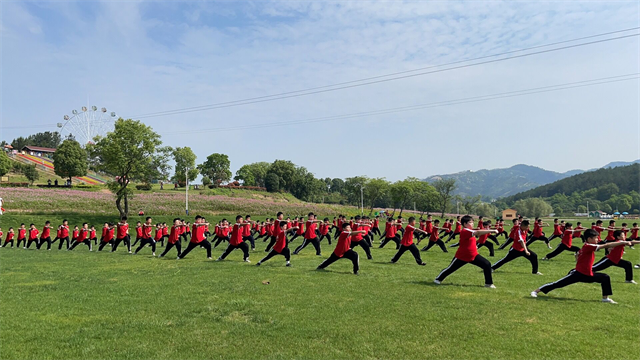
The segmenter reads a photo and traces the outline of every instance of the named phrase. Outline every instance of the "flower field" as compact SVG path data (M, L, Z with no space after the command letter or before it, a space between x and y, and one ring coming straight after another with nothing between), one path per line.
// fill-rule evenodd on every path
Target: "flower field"
M4 208L10 213L39 214L74 214L107 215L117 214L114 195L107 192L86 191L69 189L6 188L1 188L0 195L5 201ZM189 197L189 211L194 214L210 215L236 213L262 215L274 215L278 211L282 211L287 214L294 215L306 214L310 211L323 214L334 214L356 212L356 208L337 205L327 205L293 201L280 197L267 197L262 193L252 198L246 195L241 197L207 194L203 191L191 191ZM185 198L184 193L168 192L147 192L134 195L130 200L130 214L137 213L141 208L147 215L172 215L184 213L185 205Z

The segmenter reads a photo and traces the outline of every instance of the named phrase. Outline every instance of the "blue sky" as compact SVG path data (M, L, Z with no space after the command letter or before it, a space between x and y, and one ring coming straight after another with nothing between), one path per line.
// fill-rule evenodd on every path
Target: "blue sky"
M2 96L0 138L7 140L56 127L38 127L62 121L62 116L86 104L104 106L124 117L248 98L337 83L450 62L639 26L640 8L636 1L608 2L393 1L165 2L27 2L3 1L1 5L2 54L1 79ZM395 180L411 176L423 178L435 174L503 167L524 163L558 171L595 168L616 160L631 161L640 157L639 82L635 80L525 96L402 112L288 126L225 131L206 130L309 119L456 99L640 72L639 38L632 38L412 78L294 98L219 109L142 119L162 135L165 145L192 147L200 163L212 152L229 154L233 171L250 162L287 159L306 167L318 177L345 177L364 175Z

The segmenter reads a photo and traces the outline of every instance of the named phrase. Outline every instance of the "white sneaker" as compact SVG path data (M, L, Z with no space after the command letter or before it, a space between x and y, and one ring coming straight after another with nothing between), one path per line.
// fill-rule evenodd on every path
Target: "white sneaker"
M534 275L538 275L542 276L543 274L539 272L538 272Z
M609 298L606 298L602 299L603 304L604 303L616 304L618 303L613 300L614 299Z
M627 283L633 284L637 284L637 282L633 280L629 280L631 281L624 281Z
M438 280L434 280L434 283L438 285L442 284L440 283L442 282Z
M249 259L245 259L244 262L248 263L252 263L251 262Z
M155 258L156 254L155 253L152 254Z
M485 284L485 287L488 288L494 289L496 288L494 284Z
M636 265L635 264L634 268L639 269L640 268L640 264Z
M218 258L214 261L222 261L223 259L219 257L220 258Z
M531 297L536 298L538 297L538 293L536 291L532 291L530 294Z

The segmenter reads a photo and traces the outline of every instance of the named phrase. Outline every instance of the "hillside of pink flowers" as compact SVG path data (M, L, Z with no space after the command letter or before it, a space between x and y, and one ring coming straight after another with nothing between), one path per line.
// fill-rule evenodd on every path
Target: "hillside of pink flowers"
M111 215L117 212L114 195L106 192L97 192L67 189L7 188L0 188L0 197L4 199L4 208L10 213L43 214L82 214ZM189 196L189 212L209 215L235 213L247 213L259 215L274 215L278 210L290 214L305 214L310 211L326 214L335 214L346 209L342 206L338 206L288 201L284 199L277 199L260 196L256 198L238 197L205 194L194 190ZM171 215L183 213L185 206L185 197L183 193L151 192L147 193L135 194L130 200L130 214L136 213L141 209L148 215Z

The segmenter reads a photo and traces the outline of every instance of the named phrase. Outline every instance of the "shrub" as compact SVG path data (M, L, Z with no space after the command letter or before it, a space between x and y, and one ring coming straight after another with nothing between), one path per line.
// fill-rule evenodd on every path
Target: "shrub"
M5 183L0 183L0 187L29 187L29 183L21 182L23 183L16 183L9 182Z
M137 190L150 191L152 188L151 184L140 184L135 186Z

